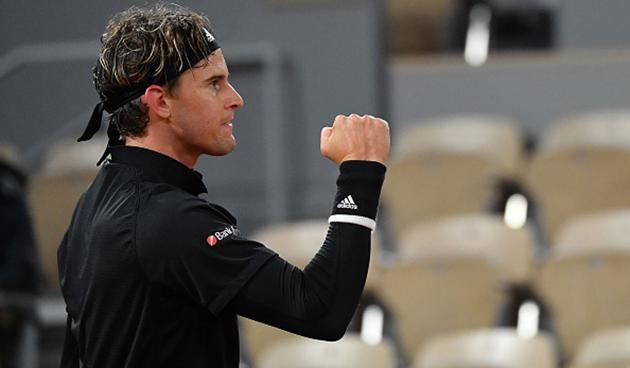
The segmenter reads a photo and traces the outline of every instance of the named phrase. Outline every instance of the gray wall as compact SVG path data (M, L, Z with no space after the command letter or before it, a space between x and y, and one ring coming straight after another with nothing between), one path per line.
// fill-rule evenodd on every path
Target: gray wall
M564 49L587 48L622 48L630 46L630 1L624 0L559 0L558 15L558 46Z
M283 215L290 218L327 215L336 169L319 155L318 148L319 130L339 113L364 112L390 117L394 132L409 120L443 114L473 112L507 114L519 119L527 130L539 135L549 121L563 114L592 108L625 106L628 94L628 58L586 53L571 54L559 59L552 56L531 59L494 61L480 69L470 68L452 59L435 61L392 62L386 78L384 60L383 0L226 0L216 1L188 0L182 4L205 12L212 19L232 70L234 83L248 103L238 115L234 126L240 145L232 155L218 159L202 159L199 166L211 191L210 197L233 209L246 228L254 228L269 218L270 187L281 188ZM131 5L131 1L90 2L75 0L17 2L1 0L0 5L0 105L3 113L0 125L0 140L16 144L23 154L23 163L30 169L35 170L42 154L56 139L79 135L97 98L91 85L90 68L95 58L98 38L109 16ZM630 44L630 2L623 0L564 0L558 2L558 47L565 51L587 47L620 48ZM270 160L275 156L284 170L277 183L270 182ZM270 80L264 58L273 62L276 77ZM276 152L268 149L275 138L279 141ZM248 51L258 56L247 62ZM272 126L283 126L281 130L270 132Z
M415 120L441 115L464 113L476 113L499 114L512 116L521 121L525 130L537 137L542 135L551 121L561 116L592 109L629 107L630 85L630 0L546 0L556 11L557 50L542 54L491 55L488 63L479 69L467 66L459 56L413 58L393 61L389 66L391 119L394 127L404 126Z
M280 159L283 172L276 184L284 192L281 211L271 215L275 218L325 216L331 205L336 168L319 155L319 131L339 113L359 112L383 115L386 110L383 58L382 0L318 1L236 0L207 1L188 0L180 3L205 13L210 17L231 69L233 82L246 101L246 106L236 115L235 130L239 144L235 153L224 158L201 160L199 168L205 175L211 198L234 210L247 230L259 225L269 218L268 209L270 201L277 202L268 196L270 155ZM128 7L133 1L88 2L79 0L11 2L3 0L0 6L0 89L2 116L0 140L15 144L23 154L23 164L32 171L36 169L43 153L57 138L78 137L97 98L91 83L90 70L97 53L98 39L108 19L115 13ZM282 131L269 132L272 126L283 126Z
M581 53L553 54L525 57L505 57L492 60L481 68L468 67L458 58L442 59L438 62L424 61L401 61L393 63L390 69L392 121L398 127L410 124L417 120L439 115L466 113L496 114L512 116L521 122L524 130L537 137L541 137L552 120L564 115L594 109L627 107L630 94L630 51L623 53L594 54L587 52Z

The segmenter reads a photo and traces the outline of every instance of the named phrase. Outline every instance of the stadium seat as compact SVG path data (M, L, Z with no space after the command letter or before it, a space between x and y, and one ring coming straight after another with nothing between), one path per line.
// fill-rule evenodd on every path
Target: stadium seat
M553 247L549 258L542 267L536 281L537 287L549 308L565 354L569 359L583 340L596 331L630 323L630 290L626 282L630 277L630 245L627 241L628 217L627 211L614 211L610 213L579 217L567 224L558 237L558 244Z
M603 111L587 113L570 117L557 121L546 135L539 150L532 160L527 176L528 189L534 197L541 212L544 229L551 244L556 244L558 231L573 217L595 211L625 207L630 207L630 171L623 169L630 160L630 111Z
M401 251L399 260L383 271L378 284L378 292L385 304L392 314L405 355L410 359L426 339L437 334L467 329L490 327L496 324L501 306L507 301L506 287L516 280L522 280L526 275L527 267L518 266L513 272L502 251L498 251L499 245L481 241L477 244L473 244L473 240L483 240L483 236L478 237L470 236L470 242L448 246L430 237L431 231L420 228L422 230L402 237L403 241L399 244ZM437 223L437 229L434 234L443 231L441 223ZM455 232L446 237L457 238ZM468 244L470 251L463 251ZM413 235L418 236L417 242Z
M538 335L532 338L523 338L518 335L516 330L509 328L497 328L458 332L433 338L428 341L418 352L414 361L413 368L477 368L481 367L504 368L556 368L556 360L553 340L547 335Z
M462 213L475 213L487 211L493 202L496 186L500 179L510 178L514 179L520 173L522 149L522 136L517 124L507 117L474 116L453 116L419 123L404 131L396 141L392 158L388 165L388 173L383 190L383 195L390 218L394 234L397 238L407 227L420 221Z
M399 251L402 258L427 256L428 257L455 255L470 255L481 254L505 272L504 278L510 282L518 284L528 282L531 271L535 247L532 230L528 225L517 229L508 228L502 217L490 214L477 213L453 216L432 221L422 222L409 228L402 236L399 243Z
M275 344L265 353L257 367L262 368L380 368L396 368L395 351L387 339L375 345L365 344L358 335L349 334L337 342L325 342L308 339L288 341Z
M447 29L449 16L456 1L452 0L388 0L385 2L387 9L389 47L391 52L395 54L417 54L421 52L434 52L442 49L445 42L444 33Z
M32 178L29 197L35 228L35 233L39 252L49 288L58 289L57 249L70 222L74 209L80 196L88 187L98 172L97 162L106 146L106 140L100 139L96 139L78 145L74 142L61 142L51 149L45 158L42 169Z
M16 150L14 146L5 142L0 141L0 161L5 162L11 164L17 164L18 158L17 160L17 155Z
M620 327L599 331L591 335L581 344L572 363L571 368L627 368L630 364L630 326L620 326Z
M328 227L327 219L317 219L292 222L268 226L253 234L251 238L264 244L278 253L282 257L296 266L303 269L316 253L325 239ZM240 325L247 348L252 360L258 362L263 353L274 343L284 340L304 340L304 338L279 329L274 328L246 318L239 318ZM373 234L372 255L372 260L366 284L366 289L373 287L374 281L377 277L378 269L376 260L378 256L378 236Z
M560 254L566 252L572 253L581 252L585 253L594 252L598 252L601 246L606 250L611 250L618 246L622 252L628 248L628 227L630 224L630 208L624 208L605 211L600 211L574 217L563 227L559 231L555 247L555 253Z

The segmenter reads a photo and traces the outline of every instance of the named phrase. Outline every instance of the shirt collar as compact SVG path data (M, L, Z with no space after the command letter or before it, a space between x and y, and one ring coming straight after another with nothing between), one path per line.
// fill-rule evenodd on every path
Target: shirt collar
M158 152L143 148L128 146L111 146L112 162L131 165L140 168L149 181L163 182L180 188L196 196L202 193L207 193L207 189L202 180L202 174L188 167L174 159Z

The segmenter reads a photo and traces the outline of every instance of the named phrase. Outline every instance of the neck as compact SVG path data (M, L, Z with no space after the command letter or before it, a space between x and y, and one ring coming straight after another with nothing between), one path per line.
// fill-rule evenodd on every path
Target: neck
M164 144L155 139L151 139L148 134L142 137L125 137L125 145L130 146L143 148L155 151L170 157L178 161L188 167L192 169L195 165L199 157L199 154L184 154L185 150L178 149L172 145Z

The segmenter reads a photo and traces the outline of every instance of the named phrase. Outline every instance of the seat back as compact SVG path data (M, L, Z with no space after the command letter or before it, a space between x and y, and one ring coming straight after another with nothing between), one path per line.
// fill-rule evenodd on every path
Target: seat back
M395 235L399 236L407 227L419 221L456 214L486 211L492 202L498 180L502 178L513 178L520 172L522 151L522 138L515 122L504 118L477 116L456 116L417 124L412 128L405 130L397 140L392 160L388 165L388 173L383 190L383 194Z
M390 51L394 53L415 54L419 52L432 52L441 48L443 41L443 33L446 28L446 22L454 5L455 0L417 0L413 1L399 0L387 0L385 4L387 8L388 22L388 44Z
M489 161L502 172L513 173L518 169L522 159L523 138L517 122L507 117L483 115L453 115L422 121L402 131L396 142L394 157L401 159L429 154L458 153L482 157Z
M599 244L589 248L581 244L573 249L567 244L558 251L554 251L548 261L543 265L536 281L537 288L549 308L565 354L570 358L582 340L596 331L630 323L630 290L627 285L627 281L630 277L630 246L623 248L617 245L607 248L605 244Z
M485 258L472 255L442 257L422 257L418 259L404 259L383 272L378 284L378 292L391 313L405 354L409 360L415 352L429 337L439 334L466 329L487 327L495 325L500 306L504 301L504 283L501 270Z
M78 144L74 142L61 142L50 151L46 157L43 168L33 176L30 187L29 199L32 210L35 232L39 253L49 287L58 288L57 249L70 223L74 209L82 193L86 191L98 172L96 164L106 145L106 141L98 138L91 141Z
M556 364L555 352L552 339L547 335L539 335L527 339L520 337L514 329L508 328L495 328L460 332L436 337L429 340L419 351L414 361L413 368L478 368L482 367L505 368L555 368Z
M583 341L575 357L571 366L573 368L620 368L630 366L630 326L628 325L596 332Z
M630 208L595 212L575 217L568 221L566 225L560 229L554 248L554 253L558 255L566 253L572 254L581 253L594 253L596 254L602 250L613 250L618 247L622 252L629 247L628 230L630 227Z
M530 276L535 246L531 228L527 226L517 229L508 228L501 216L478 213L479 214L458 215L431 221L419 223L409 228L401 237L398 244L401 257L434 257L438 255L442 257L468 255L480 255L504 271L505 279L513 283L526 283Z
M364 342L356 334L349 334L337 342L326 342L309 339L296 340L281 342L274 345L265 353L257 367L262 368L319 368L323 367L330 368L396 368L395 352L391 343L385 340L375 345L369 345Z
M7 164L13 165L17 164L18 158L17 151L16 153L16 148L12 145L8 143L0 141L0 162L3 162Z
M617 208L630 207L630 171L623 170L630 158L630 112L621 112L617 111L586 114L568 118L554 123L539 151L533 158L528 171L527 178L528 187L535 198L541 213L546 233L552 244L556 242L558 232L571 218L591 212Z

